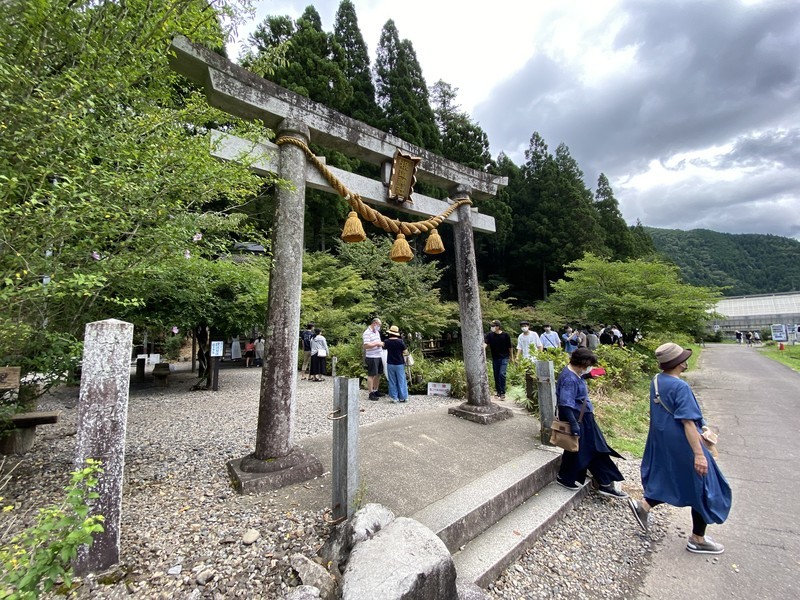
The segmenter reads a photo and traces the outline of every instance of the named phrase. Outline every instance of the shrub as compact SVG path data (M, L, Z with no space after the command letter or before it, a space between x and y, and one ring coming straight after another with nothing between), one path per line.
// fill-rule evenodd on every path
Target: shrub
M85 468L73 472L69 485L65 487L66 496L62 502L39 510L35 524L15 536L0 548L0 598L14 598L23 599L36 598L43 592L48 592L61 580L67 586L71 585L72 576L71 561L77 556L78 548L83 545L91 545L95 533L103 531L101 523L104 519L103 515L88 516L89 509L87 502L100 496L91 490L97 485L97 475L102 472L99 461L87 459ZM8 515L14 507L5 506L2 513ZM6 532L14 522L6 524Z

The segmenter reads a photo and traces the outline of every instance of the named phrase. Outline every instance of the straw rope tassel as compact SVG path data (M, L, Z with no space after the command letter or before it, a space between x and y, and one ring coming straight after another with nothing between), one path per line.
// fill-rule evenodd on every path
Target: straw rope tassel
M344 241L350 243L363 241L367 238L361 222L356 211L350 211L345 223L341 237Z
M425 244L424 252L428 254L439 254L444 252L445 250L441 237L436 228L433 228L430 232Z
M390 256L390 260L397 262L410 262L413 258L413 253L403 233L398 233L395 241L391 249Z
M405 236L431 231L425 247L425 253L442 253L444 248L436 228L461 205L472 205L471 199L463 199L455 202L439 215L417 222L406 222L388 218L376 210L365 204L357 193L351 193L344 185L311 150L303 140L289 136L282 136L275 141L278 146L288 142L303 150L309 160L337 193L346 200L352 209L343 229L342 237L343 241L363 241L366 237L358 216L387 232L397 234L391 253L391 259L398 262L408 262L413 258L413 254Z

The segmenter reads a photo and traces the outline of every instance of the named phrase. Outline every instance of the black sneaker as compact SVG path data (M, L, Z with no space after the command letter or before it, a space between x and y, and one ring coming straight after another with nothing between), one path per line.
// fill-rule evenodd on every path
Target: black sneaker
M368 398L368 399L372 401L376 401L380 399L379 398L374 392L370 392Z
M575 482L570 483L564 482L561 478L557 477L556 479L556 483L561 486L569 490L574 491L580 490L581 486Z
M600 485L597 490L599 494L606 497L619 499L623 499L629 496L624 492L615 488L613 484L607 485Z

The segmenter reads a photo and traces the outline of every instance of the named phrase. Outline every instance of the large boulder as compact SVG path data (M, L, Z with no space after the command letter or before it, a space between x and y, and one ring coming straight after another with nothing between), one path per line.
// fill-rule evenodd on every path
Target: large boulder
M370 538L394 520L395 516L391 510L377 503L369 503L357 511L350 519L334 528L329 538L318 553L326 562L341 565L346 563L350 553L356 543Z
M342 600L373 600L378 597L384 600L457 600L456 571L450 554L443 542L430 530L418 522L408 518L400 517L388 524L370 538L356 544L352 551L343 575Z

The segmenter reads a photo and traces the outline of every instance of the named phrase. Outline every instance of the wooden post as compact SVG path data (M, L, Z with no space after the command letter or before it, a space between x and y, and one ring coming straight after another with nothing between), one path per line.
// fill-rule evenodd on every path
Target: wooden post
M550 434L551 432L550 427L555 416L556 412L556 399L554 369L554 365L552 361L536 361L536 368L538 383L539 405L541 429L541 439L542 443L549 445Z
M101 571L119 562L119 550L125 441L129 392L130 355L133 336L133 324L111 319L87 324L85 329L84 348L78 408L77 438L75 464L77 469L84 468L87 457L100 460L103 471L99 476L96 491L100 497L91 503L91 514L104 516L104 531L95 535L93 544L88 548L81 545L74 566L77 574Z
M354 504L359 482L358 433L359 407L358 399L359 391L359 378L335 377L334 384L333 412L330 417L333 423L332 470L332 518L336 521L351 517L355 510Z

